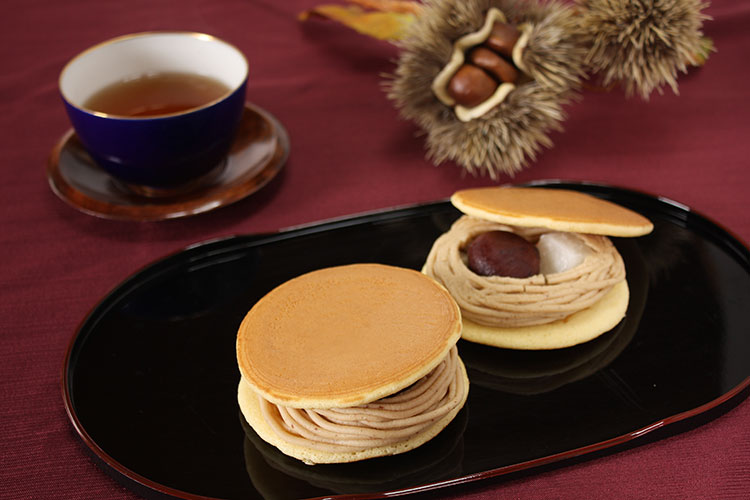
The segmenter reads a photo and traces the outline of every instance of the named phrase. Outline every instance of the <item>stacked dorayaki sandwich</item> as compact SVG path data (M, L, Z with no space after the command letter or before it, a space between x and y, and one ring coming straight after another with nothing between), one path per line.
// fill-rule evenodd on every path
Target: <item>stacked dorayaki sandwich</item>
M581 192L559 189L508 187L491 187L457 191L450 200L463 214L448 231L435 241L422 271L445 286L460 306L463 320L463 338L477 343L512 349L553 349L573 346L593 339L616 326L624 316L629 302L629 292L623 260L609 237L636 237L652 232L653 225L648 219L626 208Z
M461 334L461 316L458 306L446 289L434 280L416 271L378 264L353 264L314 271L285 282L267 294L252 307L240 325L237 340L237 356L241 377L238 392L240 409L246 420L260 437L286 454L311 464L350 462L408 451L430 440L452 421L466 401L469 382L455 345Z

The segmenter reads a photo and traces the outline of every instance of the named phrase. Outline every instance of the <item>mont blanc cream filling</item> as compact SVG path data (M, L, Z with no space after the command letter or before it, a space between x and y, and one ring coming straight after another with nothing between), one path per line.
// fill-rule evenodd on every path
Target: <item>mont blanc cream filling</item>
M274 432L283 440L294 445L325 452L353 452L385 446L405 441L427 429L462 403L467 390L455 345L444 360L427 375L407 388L394 395L366 404L353 407L329 409L297 409L274 404L259 396L260 407L264 419Z
M445 286L459 305L463 317L483 325L499 327L517 327L544 324L565 318L596 303L616 284L625 279L625 268L621 257L610 240L604 236L585 234L574 234L591 250L580 264L566 271L550 274L539 274L523 279L498 276L480 276L471 271L466 264L463 250L474 237L485 232L497 230L511 231L533 242L547 229L513 227L465 215L458 219L449 230L435 241L424 267L424 272Z

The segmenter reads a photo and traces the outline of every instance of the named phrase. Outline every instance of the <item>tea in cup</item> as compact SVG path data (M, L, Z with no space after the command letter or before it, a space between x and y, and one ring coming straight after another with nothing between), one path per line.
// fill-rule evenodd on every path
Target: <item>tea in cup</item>
M138 191L148 194L167 192L193 185L219 168L229 151L243 114L248 73L248 62L237 48L213 36L190 32L148 32L124 36L103 42L74 57L60 73L59 87L67 112L76 134L94 162L112 176Z

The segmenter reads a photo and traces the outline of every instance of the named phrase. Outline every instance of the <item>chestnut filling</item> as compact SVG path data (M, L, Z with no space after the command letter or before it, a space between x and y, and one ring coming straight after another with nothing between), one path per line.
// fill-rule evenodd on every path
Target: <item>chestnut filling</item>
M450 229L435 241L424 265L423 272L445 286L459 305L463 318L482 325L497 327L519 327L543 324L563 319L598 302L615 285L625 279L625 268L621 257L610 240L606 236L587 234L576 234L570 236L580 241L585 250L573 267L561 266L562 271L549 274L537 273L524 278L494 275L483 276L469 268L467 250L469 245L481 235L497 231L514 233L528 242L541 240L550 231L539 228L513 227L465 215L455 222ZM545 266L545 259L540 255L540 267Z
M536 246L517 234L506 231L495 230L480 234L471 241L466 249L468 260L468 267L477 274L483 276L504 276L516 278L525 278L538 274L540 270L540 255Z
M468 388L465 383L463 368L457 349L454 345L443 360L429 373L415 383L393 395L369 403L347 408L319 409L299 409L274 404L258 396L263 418L280 440L291 445L329 453L352 453L402 443L424 432L441 419L461 406L466 398Z
M520 36L519 30L512 25L498 21L494 23L489 36L485 42L468 50L465 56L466 62L456 72L449 81L446 90L456 103L469 108L474 107L489 99L501 83L515 83L518 79L520 73L512 61L512 51Z

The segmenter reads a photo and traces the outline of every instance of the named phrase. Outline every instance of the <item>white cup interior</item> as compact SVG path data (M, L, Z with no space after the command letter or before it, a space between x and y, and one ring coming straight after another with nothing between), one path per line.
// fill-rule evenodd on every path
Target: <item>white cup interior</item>
M95 93L105 87L115 83L155 73L191 73L214 78L228 86L233 92L245 79L248 72L248 64L243 54L233 46L212 36L198 33L180 32L158 32L130 35L114 39L88 49L71 60L61 72L59 86L62 95L72 105L80 107Z

